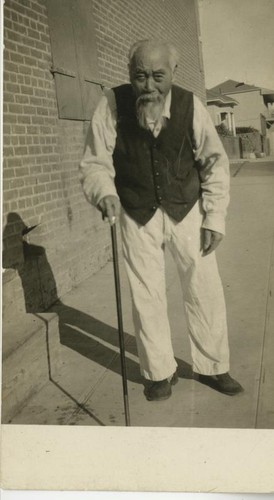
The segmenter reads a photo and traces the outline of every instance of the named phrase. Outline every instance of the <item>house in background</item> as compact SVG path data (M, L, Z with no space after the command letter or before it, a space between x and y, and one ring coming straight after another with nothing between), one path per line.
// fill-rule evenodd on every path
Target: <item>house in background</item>
M268 102L268 113L266 119L267 135L269 143L269 154L274 157L274 94L272 94L273 99L272 102ZM268 92L265 88L263 92ZM265 95L269 96L269 93Z
M207 90L206 92L207 108L210 115L215 126L219 125L224 124L227 129L235 136L236 134L236 130L234 114L234 107L238 104L236 100L230 97L217 92L211 90Z
M270 136L268 132L273 122L273 114L274 110L273 106L274 100L274 91L253 85L246 84L243 82L238 82L230 79L217 85L209 90L209 93L217 94L235 99L238 104L234 110L234 115L236 128L241 127L252 127L260 132L262 140L262 150L267 154L269 154L270 144Z

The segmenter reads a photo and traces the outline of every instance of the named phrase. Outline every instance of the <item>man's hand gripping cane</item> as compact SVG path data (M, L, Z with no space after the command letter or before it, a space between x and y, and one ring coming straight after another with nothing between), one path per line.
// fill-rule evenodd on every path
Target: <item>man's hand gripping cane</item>
M109 195L104 197L100 200L100 201L98 205L99 210L102 212L102 216L104 220L108 220L110 224L111 225L115 224L118 217L120 213L120 201L118 197L113 195Z

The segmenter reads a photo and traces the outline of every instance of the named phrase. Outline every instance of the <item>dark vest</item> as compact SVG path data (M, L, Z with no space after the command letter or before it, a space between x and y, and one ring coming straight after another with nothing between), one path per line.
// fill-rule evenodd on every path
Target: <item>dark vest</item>
M135 110L135 97L130 83L114 88L117 107L117 136L115 149L113 155L113 160L116 173L115 184L122 205L126 212L139 224L144 225L151 219L158 207L162 206L170 217L179 222L183 219L193 206L200 196L200 183L197 164L194 159L193 150L193 94L177 86L172 86L171 108L170 119L167 119L167 126L163 128L156 139L150 131L141 128L138 123Z

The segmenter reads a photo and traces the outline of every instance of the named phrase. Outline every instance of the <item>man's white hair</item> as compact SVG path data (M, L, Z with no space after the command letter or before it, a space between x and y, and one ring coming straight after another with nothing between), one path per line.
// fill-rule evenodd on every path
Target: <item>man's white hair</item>
M136 53L139 49L146 48L163 48L167 50L169 56L169 60L170 64L172 70L174 70L178 64L179 60L179 55L177 50L172 44L168 42L163 40L151 39L144 39L136 42L131 45L128 56L129 62L129 66L131 66L133 60Z

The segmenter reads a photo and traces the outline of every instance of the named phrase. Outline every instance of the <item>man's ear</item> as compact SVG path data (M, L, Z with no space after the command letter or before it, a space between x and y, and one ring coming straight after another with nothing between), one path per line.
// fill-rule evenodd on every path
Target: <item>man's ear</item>
M178 65L176 64L173 70L172 77L172 82L174 80Z
M132 72L132 67L130 63L127 64L129 78L131 82Z

